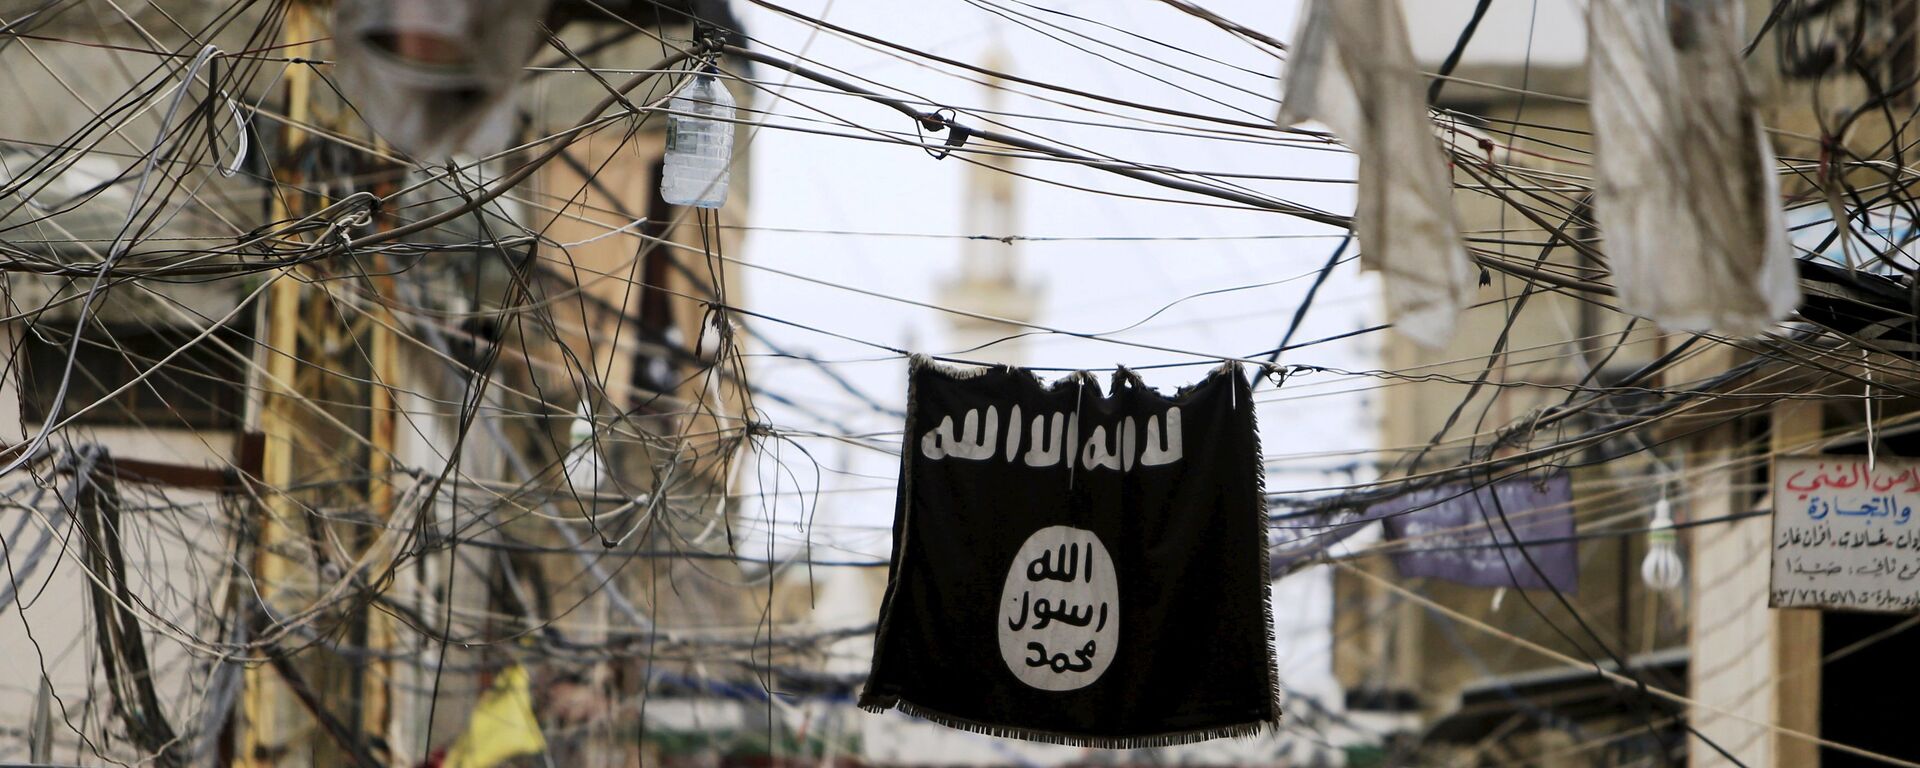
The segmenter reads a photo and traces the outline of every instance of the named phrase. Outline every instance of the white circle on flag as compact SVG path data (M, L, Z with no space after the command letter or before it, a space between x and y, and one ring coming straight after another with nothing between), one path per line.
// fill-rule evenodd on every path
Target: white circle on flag
M1116 654L1119 622L1118 584L1110 553L1093 532L1064 525L1039 529L1026 540L1011 562L1001 597L998 625L999 646L1003 659L1014 676L1031 687L1049 691L1067 691L1086 687L1101 677Z

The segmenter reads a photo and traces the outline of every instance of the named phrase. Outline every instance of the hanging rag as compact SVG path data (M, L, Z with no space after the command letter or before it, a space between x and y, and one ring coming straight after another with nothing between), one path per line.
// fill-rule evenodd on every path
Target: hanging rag
M514 130L515 91L524 66L543 37L547 0L339 0L335 6L336 70L340 88L376 133L404 152L423 160L440 161L457 152L485 153L506 146Z
M1353 228L1360 241L1362 266L1382 273L1389 316L1399 333L1426 347L1439 347L1451 337L1456 315L1472 300L1474 271L1453 210L1450 173L1424 97L1426 81L1415 65L1399 0L1309 0L1294 38L1285 79L1284 101L1278 120L1288 126L1314 119L1329 127L1358 157L1358 191Z
M1800 294L1784 220L1774 156L1743 71L1742 3L1725 0L1593 0L1589 6L1591 109L1595 140L1595 211L1622 311L1653 319L1666 329L1752 335L1769 329L1798 305Z

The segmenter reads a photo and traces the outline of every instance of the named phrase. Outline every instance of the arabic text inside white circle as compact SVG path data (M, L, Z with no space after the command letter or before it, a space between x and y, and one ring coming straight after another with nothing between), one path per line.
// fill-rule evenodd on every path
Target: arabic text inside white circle
M1118 584L1110 553L1093 532L1066 526L1051 526L1033 533L1016 554L1009 566L998 613L999 648L1008 668L1023 683L1042 690L1063 691L1082 688L1096 681L1110 665L1117 648L1119 619Z

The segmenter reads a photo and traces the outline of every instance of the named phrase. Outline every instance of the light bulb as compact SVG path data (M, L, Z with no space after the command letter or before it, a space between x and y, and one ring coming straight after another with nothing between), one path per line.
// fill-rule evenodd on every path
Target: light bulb
M1641 567L1643 581L1649 588L1668 593L1680 587L1685 577L1685 566L1676 548L1676 539L1669 501L1664 496L1655 503L1652 520L1647 533L1649 548Z

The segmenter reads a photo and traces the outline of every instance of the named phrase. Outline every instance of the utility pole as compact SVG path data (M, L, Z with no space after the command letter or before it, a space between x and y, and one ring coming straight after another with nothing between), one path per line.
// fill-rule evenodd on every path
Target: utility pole
M270 606L286 606L285 588L297 565L282 552L296 538L290 524L304 513L285 490L294 484L295 442L299 433L295 390L302 284L288 270L278 275L268 295L265 328L255 330L266 338L264 394L259 424L263 439L261 479L264 487L254 538L253 572L261 601ZM270 665L250 667L244 677L243 722L235 764L244 768L278 768L292 746L288 742L297 731L290 692ZM304 214L307 207L296 159L308 136L301 126L311 121L312 71L304 64L291 64L285 76L287 124L283 125L280 156L274 164L275 191L270 194L273 221L288 221ZM319 37L314 7L304 0L294 0L288 6L281 33L287 57L312 58L311 40ZM268 626L264 617L248 617L256 627Z
M265 341L258 426L263 438L261 477L264 488L254 530L253 587L276 616L304 616L312 634L335 638L364 659L337 654L303 636L285 637L278 647L298 650L298 658L277 658L247 671L243 729L235 764L256 768L367 763L373 738L388 733L390 664L383 656L396 630L391 619L356 596L313 613L313 603L341 578L362 579L350 588L381 585L354 568L391 519L395 495L391 480L395 442L395 382L398 352L391 313L374 303L359 312L342 313L343 300L293 274L306 267L288 267L271 286L258 333ZM315 100L325 95L310 64L294 63L285 71L285 122L274 172L271 219L282 224L312 213L346 190L331 189L337 145L318 143L316 130L347 134L338 110L322 110ZM280 35L290 58L319 60L314 41L328 38L327 4L319 0L291 0ZM396 295L383 257L375 256L369 288L380 296ZM255 627L272 629L271 622L256 614Z
M374 321L368 325L370 366L368 396L370 409L367 494L369 515L390 526L394 521L393 455L396 445L396 408L394 390L398 385L396 318L385 306L374 302L367 311ZM365 735L386 737L393 710L387 683L392 679L392 661L377 655L369 659L360 672L360 688L355 698L359 703L360 727ZM377 652L390 650L396 641L397 621L385 611L364 609L355 633L359 644ZM387 258L383 253L372 256L374 267L371 283L378 296L398 296L397 287ZM362 527L357 546L363 553L379 535L375 529ZM398 185L384 184L376 191L384 196ZM387 144L376 141L375 146L384 150Z

